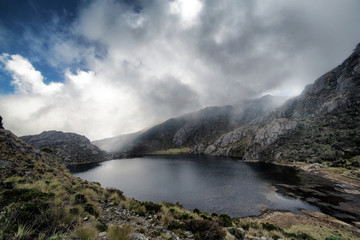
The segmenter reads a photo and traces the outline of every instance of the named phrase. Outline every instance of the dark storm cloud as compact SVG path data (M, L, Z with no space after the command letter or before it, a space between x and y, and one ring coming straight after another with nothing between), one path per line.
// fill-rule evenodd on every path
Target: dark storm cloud
M166 78L151 81L151 84L145 85L144 92L144 104L148 110L150 108L149 114L161 116L175 116L181 114L187 113L188 109L198 109L202 106L199 103L198 94L188 86L177 79L171 76L164 77Z

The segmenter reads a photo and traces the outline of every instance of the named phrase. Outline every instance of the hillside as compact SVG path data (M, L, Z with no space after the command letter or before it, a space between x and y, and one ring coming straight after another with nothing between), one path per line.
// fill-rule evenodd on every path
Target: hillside
M126 150L129 144L135 140L142 132L141 131L139 132L131 133L109 138L108 138L92 141L92 144L98 147L102 150L109 153L113 153L122 152Z
M351 56L340 65L322 76L312 84L307 86L300 96L290 99L281 107L265 118L258 118L248 124L223 135L213 143L209 145L201 152L197 146L192 149L192 153L204 153L216 155L238 156L246 160L279 161L329 162L331 166L346 166L360 167L360 45L359 43Z
M258 99L250 100L239 106L210 107L197 112L170 119L163 123L151 128L130 141L122 151L128 154L171 153L177 149L194 154L203 154L233 156L239 157L245 160L253 160L287 162L300 161L310 163L318 162L334 166L340 166L354 169L354 176L359 174L356 168L360 166L360 56L360 44L358 44L353 53L342 64L320 77L312 84L306 86L301 95L290 99L281 105L274 97L268 96Z
M267 95L261 98L248 100L240 104L232 106L214 107L208 107L197 112L191 113L170 119L147 130L133 134L121 136L114 138L95 141L93 143L105 151L112 152L123 152L127 154L136 155L140 154L155 153L161 150L174 149L181 149L186 152L192 147L198 144L210 144L223 134L248 123L254 119L267 113L279 106L287 99L283 97L275 97Z
M84 136L79 135L74 133L66 133L59 131L45 131L40 134L34 135L22 136L21 138L22 140L38 149L54 155L62 162L66 164L77 164L82 163L97 162L106 160L104 152L90 142L90 140Z

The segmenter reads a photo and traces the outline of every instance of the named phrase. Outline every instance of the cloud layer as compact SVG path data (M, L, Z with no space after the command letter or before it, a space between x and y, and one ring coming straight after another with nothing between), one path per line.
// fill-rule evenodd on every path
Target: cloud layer
M0 95L0 111L4 118L5 126L19 135L36 133L50 129L78 132L95 139L136 131L168 118L211 105L221 105L237 103L244 99L269 93L281 95L297 95L306 84L313 82L317 77L339 64L352 50L360 39L360 30L358 26L360 5L357 0L339 1L335 0L297 1L276 0L272 1L249 0L203 1L199 0L149 1L140 1L135 5L113 0L94 0L81 7L73 21L65 26L60 17L56 16L43 28L40 35L28 30L24 34L24 41L31 46L34 55L28 56L2 54L0 59L2 63L2 70L8 73L15 90L12 94ZM33 65L38 61L46 61L61 73L62 82L49 79Z

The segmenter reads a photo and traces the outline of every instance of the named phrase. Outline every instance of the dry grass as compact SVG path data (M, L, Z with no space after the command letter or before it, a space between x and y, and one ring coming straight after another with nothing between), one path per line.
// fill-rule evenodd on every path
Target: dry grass
M97 229L93 226L87 225L82 225L77 227L76 227L74 231L74 235L81 240L95 240L97 237L98 233Z
M121 226L118 224L114 224L116 225L112 225L108 230L107 235L109 239L110 240L126 240L130 239L130 234L134 231L131 225L129 224L125 224Z

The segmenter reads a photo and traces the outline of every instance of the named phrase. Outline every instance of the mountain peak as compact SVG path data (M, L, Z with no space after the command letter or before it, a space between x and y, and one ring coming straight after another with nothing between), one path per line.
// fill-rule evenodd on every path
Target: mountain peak
M354 52L360 54L360 44L359 42L354 50Z

